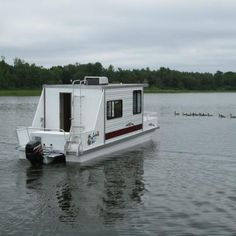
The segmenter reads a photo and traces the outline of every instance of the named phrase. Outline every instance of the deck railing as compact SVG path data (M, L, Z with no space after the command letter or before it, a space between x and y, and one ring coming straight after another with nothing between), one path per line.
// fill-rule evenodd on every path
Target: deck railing
M144 112L144 116L146 120L157 119L157 112Z
M47 128L27 127L18 127L16 131L17 133L17 135L19 146L23 146L27 144L30 140L31 142L31 135L32 131L48 131L61 132L65 135L64 136L65 141L68 141L67 134L69 134L70 133L66 133L63 129Z

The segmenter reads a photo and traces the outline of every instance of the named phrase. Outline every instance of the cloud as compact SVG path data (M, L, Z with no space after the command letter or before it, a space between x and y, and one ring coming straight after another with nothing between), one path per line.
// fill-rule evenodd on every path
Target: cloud
M105 65L112 64L116 67L135 68L145 67L156 68L163 66L181 70L196 71L208 71L213 72L217 70L227 71L234 70L236 55L235 51L236 45L236 16L234 10L236 6L236 2L231 0L136 0L122 0L118 1L112 0L43 0L39 1L25 0L20 1L14 0L0 0L0 54L5 56L7 60L13 60L16 56L30 62L49 67L55 65L79 62L83 63L100 61Z

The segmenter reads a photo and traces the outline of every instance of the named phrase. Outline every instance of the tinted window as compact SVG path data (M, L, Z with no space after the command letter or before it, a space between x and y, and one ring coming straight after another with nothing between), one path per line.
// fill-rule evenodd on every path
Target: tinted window
M112 119L122 117L122 100L115 100L111 101L107 101L107 119Z
M133 92L133 114L140 114L142 111L142 94L141 90L136 90L134 91Z

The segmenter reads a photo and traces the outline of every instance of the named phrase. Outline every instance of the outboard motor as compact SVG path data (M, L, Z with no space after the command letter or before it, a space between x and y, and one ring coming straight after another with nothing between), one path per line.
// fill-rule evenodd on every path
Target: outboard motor
M26 158L30 161L32 165L42 165L43 163L43 154L42 145L40 141L32 141L28 142L25 148L25 150Z

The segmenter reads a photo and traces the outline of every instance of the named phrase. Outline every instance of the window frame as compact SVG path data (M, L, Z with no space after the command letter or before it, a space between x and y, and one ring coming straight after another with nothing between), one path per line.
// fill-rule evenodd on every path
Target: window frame
M115 100L111 100L107 101L107 106L106 110L107 112L106 116L107 120L109 120L123 117L123 101L122 99L119 99ZM118 113L115 106L116 104L116 102L119 102L120 103L120 107Z
M142 90L133 90L133 115L140 114L142 113ZM139 100L138 98L139 96Z

